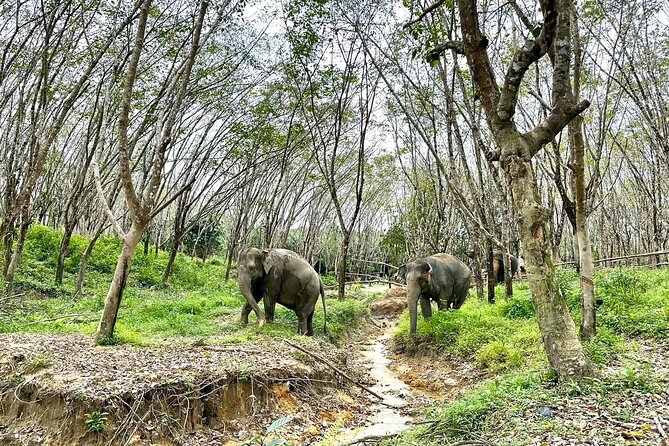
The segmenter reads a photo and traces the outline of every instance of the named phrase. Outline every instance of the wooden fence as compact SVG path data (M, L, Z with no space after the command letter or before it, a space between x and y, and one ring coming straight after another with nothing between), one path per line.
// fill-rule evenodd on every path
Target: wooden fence
M593 261L595 266L606 267L621 266L624 261L624 266L665 266L669 265L669 260L661 261L661 257L664 256L669 256L669 251L665 250L666 251L660 251L622 256L599 259ZM557 265L571 265L575 264L575 261L569 261L567 262L561 262L555 264ZM651 258L643 264L640 261L645 258ZM660 261L652 261L653 256L660 259Z

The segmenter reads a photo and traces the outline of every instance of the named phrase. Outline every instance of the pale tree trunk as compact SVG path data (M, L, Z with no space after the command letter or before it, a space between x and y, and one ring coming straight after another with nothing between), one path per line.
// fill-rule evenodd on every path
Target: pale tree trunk
M572 121L569 126L572 140L574 155L574 163L573 170L575 186L576 218L576 235L579 248L579 259L581 283L581 301L582 315L580 327L580 338L584 341L592 339L596 333L596 314L595 295L593 277L593 269L594 269L592 252L587 225L587 219L584 159L584 144L582 131L583 119L579 116Z
M472 257L473 275L475 279L477 296L478 300L483 300L484 296L484 290L482 274L482 264L481 259L482 255L481 246L481 237L478 228L474 228L471 230L472 242Z
M118 260L113 278L109 289L105 299L104 307L96 336L98 340L112 338L122 297L127 283L132 257L141 239L146 223L139 221L134 221L129 231L122 239L122 250Z
M526 266L528 281L530 286L544 345L550 364L562 379L574 376L585 376L592 373L592 365L586 357L577 335L575 325L565 301L561 294L551 253L551 245L547 222L547 212L541 205L537 184L531 163L517 156L513 156L505 169L510 180L519 221L519 228Z
M345 288L347 263L349 251L350 239L350 233L344 232L341 250L341 255L339 259L337 277L338 275L338 299L342 300L345 299Z
M74 224L68 221L65 227L64 234L62 239L58 258L57 263L57 267L55 281L56 285L62 285L65 265L65 261L74 229Z
M11 256L5 277L5 288L7 294L11 294L12 291L16 273L19 265L28 230L30 224L29 207L27 205L23 207L21 219L21 227L20 225L18 240L15 248Z
M78 297L82 295L84 281L90 259L91 256L96 243L101 235L105 227L104 223L96 232L89 242L81 258L79 271L77 279L75 285L74 297Z

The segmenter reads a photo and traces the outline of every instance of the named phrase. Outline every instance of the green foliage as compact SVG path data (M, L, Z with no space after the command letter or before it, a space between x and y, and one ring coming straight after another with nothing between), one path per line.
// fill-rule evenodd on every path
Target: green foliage
M287 444L286 440L281 438L275 439L267 443L269 437L272 433L286 424L293 420L292 416L288 415L288 416L283 417L276 420L269 426L264 435L256 434L252 438L247 440L240 444L240 446L252 445L265 446L276 446L284 444Z
M526 312L529 298L525 289L524 293L517 291L518 297L509 302L492 306L472 298L468 299L460 310L436 312L431 319L423 320L420 316L416 336L410 337L408 331L408 318L406 312L399 324L395 337L396 343L400 348L409 352L418 352L428 350L442 352L453 357L460 357L477 361L482 366L494 372L519 367L536 367L544 358L540 334L535 319L522 317L510 318L506 315L510 312L520 313L519 308ZM515 300L521 301L516 305Z
M546 392L540 377L534 374L521 374L516 376L512 376L488 381L467 392L460 398L441 406L437 406L428 412L429 417L438 422L424 432L423 436L428 438L449 434L449 438L458 439L462 435L456 431L469 432L479 431L488 416L495 411L503 410L521 411L539 401L549 404L552 396Z
M598 311L598 322L600 326L608 327L616 333L631 336L636 336L665 339L669 337L669 270L665 269L656 270L618 268L599 271L595 274L596 297L603 302Z
M406 241L406 232L402 225L396 222L390 227L380 240L380 247L387 257L389 263L395 265L399 265L404 262L404 257L407 244Z
M87 427L89 432L100 432L104 430L106 426L107 418L108 413L95 410L94 412L85 414L85 419L84 421Z
M607 365L614 359L618 353L622 353L628 349L623 339L608 327L599 327L595 338L583 344L587 356L594 362L598 364Z
M235 281L224 283L225 263L214 258L206 263L182 254L177 256L168 287L160 286L163 272L169 258L169 252L159 251L157 257L153 251L146 255L140 250L134 256L129 279L120 309L114 337L98 339L99 345L115 345L123 343L150 344L172 337L197 337L221 335L224 342L242 342L260 337L296 337L297 319L293 311L277 305L275 323L260 329L253 323L241 328L238 321L244 300ZM74 275L66 269L63 286L54 286L55 261L51 262L58 254L62 233L36 224L29 230L24 260L17 276L17 286L28 292L22 303L23 310L18 309L8 313L0 313L0 332L34 332L94 334L120 250L120 241L113 237L102 237L95 248L87 277L85 294L77 299L72 299ZM329 299L327 303L329 339L338 340L343 338L368 315L366 304L352 299L344 301ZM320 299L313 321L317 336L325 337L322 331L323 315ZM73 236L79 245L71 253L83 251L88 243L88 238ZM78 264L72 271L78 272Z

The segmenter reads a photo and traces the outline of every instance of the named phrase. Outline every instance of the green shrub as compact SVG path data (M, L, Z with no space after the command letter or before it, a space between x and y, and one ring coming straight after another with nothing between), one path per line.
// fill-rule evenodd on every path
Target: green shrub
M535 312L533 302L529 295L525 295L521 296L514 296L513 299L500 303L500 306L505 317L512 319L526 319L535 317Z
M508 345L501 341L494 341L482 347L476 354L475 358L478 363L491 371L496 372L518 367L523 363L522 352L518 348Z

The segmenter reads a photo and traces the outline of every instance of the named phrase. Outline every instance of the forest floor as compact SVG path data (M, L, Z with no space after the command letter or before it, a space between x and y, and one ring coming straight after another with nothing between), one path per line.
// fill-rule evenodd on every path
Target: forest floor
M599 377L581 382L557 383L547 370L527 290L519 283L516 299L490 306L471 297L461 311L436 313L429 321L421 321L416 338L407 337L406 299L401 287L386 291L385 285L355 291L352 299L341 302L329 299L329 318L338 338L295 336L291 312L280 311L278 321L260 330L255 326L241 327L238 322L239 301L225 297L213 299L222 309L212 309L218 329L197 336L153 337L147 342L109 346L96 346L90 333L0 333L0 445L216 445L265 444L282 438L293 444L332 446L359 444L436 445L465 444L511 446L532 445L669 445L669 345L665 336L669 320L669 293L664 273L655 273L635 284L646 290L637 310L630 301L626 309L601 310L602 326L596 340L585 345L589 355L600 365ZM190 297L168 298L158 307L170 309L162 318L195 305ZM125 314L126 325L144 311L138 300ZM614 334L607 326L633 327L633 337ZM618 275L615 283L629 281L631 276ZM273 423L287 423L266 435ZM294 347L291 343L317 355L318 359ZM361 303L370 313L359 311ZM149 302L155 313L157 302ZM363 386L352 385L349 377Z
M405 299L401 289L393 289L383 298L374 301L376 316L335 347L323 339L292 338L287 342L275 337L257 337L251 340L230 339L229 335L168 339L146 346L130 345L98 346L90 335L65 333L0 333L0 363L2 418L0 425L0 444L14 445L109 444L147 445L152 444L210 445L235 445L260 439L273 422L287 416L293 417L288 424L266 438L282 438L293 444L352 444L359 439L400 433L423 420L422 408L459 393L474 382L476 375L473 365L464 365L455 371L448 361L424 361L391 352L393 330ZM219 324L225 330L238 315L230 313L220 317ZM362 387L351 384L341 372L384 398L383 402ZM293 347L290 342L316 354L322 359L317 359ZM370 286L369 292L378 297L378 290ZM340 370L335 372L323 359Z

